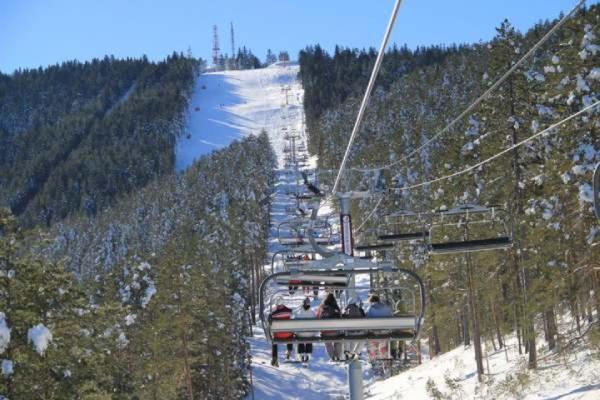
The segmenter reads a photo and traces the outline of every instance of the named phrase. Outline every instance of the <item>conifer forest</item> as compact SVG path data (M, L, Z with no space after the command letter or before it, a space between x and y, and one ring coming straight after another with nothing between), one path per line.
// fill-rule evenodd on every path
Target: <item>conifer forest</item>
M523 30L499 17L492 40L412 46L389 42L382 55L377 48L303 43L299 52L269 49L261 60L246 44L235 47L233 22L230 26L231 44L218 41L216 26L203 29L213 33L212 60L176 50L164 58L102 56L0 73L0 400L43 399L119 400L278 399L600 399L600 37L600 3L586 2ZM337 322L326 314L332 297L338 308ZM390 309L388 316L371 314L379 301ZM354 303L365 309L357 318L347 312ZM302 343L312 343L311 350L300 351Z

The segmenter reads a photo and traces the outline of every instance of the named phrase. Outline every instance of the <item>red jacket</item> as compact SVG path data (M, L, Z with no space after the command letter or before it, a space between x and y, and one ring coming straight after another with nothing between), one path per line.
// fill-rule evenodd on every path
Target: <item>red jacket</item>
M271 313L270 318L277 320L287 320L291 319L292 315L292 310L284 305L277 305L275 310ZM274 338L283 340L290 339L294 336L292 332L279 332L274 334Z

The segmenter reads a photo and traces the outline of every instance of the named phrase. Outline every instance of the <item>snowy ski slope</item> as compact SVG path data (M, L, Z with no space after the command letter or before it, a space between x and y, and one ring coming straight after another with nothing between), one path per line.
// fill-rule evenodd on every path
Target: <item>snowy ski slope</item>
M254 337L249 338L252 350L253 392L248 399L300 399L304 400L343 399L346 392L346 374L344 364L331 364L322 345L315 345L314 357L306 368L301 364L284 362L285 346L279 346L279 368L271 366L271 346L265 338L261 326L254 328ZM277 237L277 226L290 218L286 208L294 206L295 202L287 192L295 189L298 177L292 171L284 169L284 148L286 141L283 137L286 131L295 130L300 137L296 144L306 147L307 139L303 126L303 90L296 78L298 71L298 65L286 67L276 64L263 71L262 80L271 82L265 89L264 97L271 105L271 112L266 113L266 129L279 159L279 168L272 201L271 224L269 243L269 257L276 251L281 249ZM289 86L286 105L286 94L280 89L280 83ZM305 155L307 151L299 151L297 155ZM270 272L271 265L265 265L265 269ZM313 305L318 307L318 300Z
M301 114L301 90L296 78L299 68L297 64L283 65L276 63L267 68L252 70L211 72L200 75L196 81L186 118L186 132L179 140L176 147L176 166L179 171L185 169L201 156L229 144L233 140L239 139L251 134L258 134L265 128L271 136L272 144L280 157L280 165L284 143L282 135L275 135L286 122L281 118L285 96L281 86L293 84L288 96L290 114ZM300 123L301 119L297 118L294 120Z

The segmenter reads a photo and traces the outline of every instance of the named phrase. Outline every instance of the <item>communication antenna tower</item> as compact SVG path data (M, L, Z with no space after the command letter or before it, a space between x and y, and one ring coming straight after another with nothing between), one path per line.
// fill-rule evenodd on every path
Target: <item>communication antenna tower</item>
M218 30L216 25L213 25L213 45L212 52L213 60L213 64L216 68L219 65L220 51L219 45Z
M232 21L230 24L231 43L231 57L232 59L235 58L235 48L234 33L234 29Z

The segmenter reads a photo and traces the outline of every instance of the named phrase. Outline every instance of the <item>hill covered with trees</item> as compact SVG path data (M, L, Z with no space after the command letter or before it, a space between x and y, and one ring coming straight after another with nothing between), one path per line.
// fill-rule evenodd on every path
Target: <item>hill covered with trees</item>
M259 278L258 267L265 256L272 174L276 161L266 134L248 138L203 158L181 176L168 174L92 217L83 214L71 216L46 232L21 230L6 208L0 214L0 349L3 359L0 392L11 399L41 398L46 399L171 399L178 398L217 399L242 397L248 388L248 350L246 342L250 321L248 310L252 289Z
M543 331L547 346L554 349L562 339L556 332L556 313L571 314L578 328L598 320L591 317L600 312L600 278L598 271L600 227L592 212L591 180L594 167L600 160L599 108L590 111L491 162L466 173L461 172L527 138L598 100L600 87L600 7L596 5L577 13L483 102L430 145L429 141L497 80L543 36L556 21L540 23L525 33L518 32L505 20L497 29L497 35L490 43L457 47L391 51L387 54L361 130L353 146L347 175L340 190L356 189L383 170L388 188L375 212L370 214L380 199L363 200L352 212L357 227L371 215L358 238L366 241L390 213L401 210L425 212L466 204L497 205L508 212L505 220L514 243L509 251L426 257L417 244L398 246L390 256L408 268L416 268L425 278L428 291L428 313L424 331L433 355L453 348L462 343L479 342L481 338L501 349L506 332L517 332L519 351L529 352L529 367L536 367L536 336ZM309 47L300 54L301 74L304 87L311 151L318 155L321 169L337 169L344 153L376 52L339 49L331 56L318 47ZM456 172L456 176L409 190L405 188ZM323 175L322 182L331 182L334 176Z
M19 70L11 75L0 75L0 205L10 208L25 226L43 225L48 226L74 212L80 211L92 216L105 207L114 203L119 196L143 187L157 177L171 173L174 169L174 144L183 127L183 114L200 63L196 60L175 53L164 61L157 63L149 62L146 58L119 60L109 57L82 63L75 61L42 69Z

